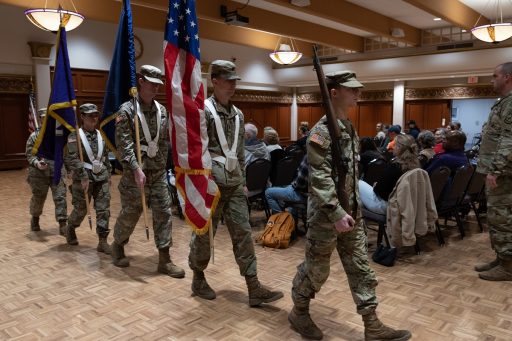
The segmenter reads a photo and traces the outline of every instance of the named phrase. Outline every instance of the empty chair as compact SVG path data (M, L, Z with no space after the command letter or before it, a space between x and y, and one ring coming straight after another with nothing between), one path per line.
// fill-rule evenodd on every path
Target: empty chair
M265 190L267 186L271 168L271 161L264 159L257 159L252 162L246 167L246 186L248 190L248 197L249 203L257 199L261 199L263 202L265 212L267 219L270 217L270 211L265 196ZM249 207L250 210L250 204Z
M481 232L483 232L483 227L480 220L479 211L476 207L475 202L481 202L484 198L485 181L486 175L475 171L471 179L467 189L466 193L460 207L469 206L474 212Z
M439 205L439 201L444 188L450 176L451 172L449 168L445 166L441 166L435 170L430 174L430 179L433 196L437 208ZM441 232L438 222L436 222L436 237L437 235L439 245L444 245L444 239Z

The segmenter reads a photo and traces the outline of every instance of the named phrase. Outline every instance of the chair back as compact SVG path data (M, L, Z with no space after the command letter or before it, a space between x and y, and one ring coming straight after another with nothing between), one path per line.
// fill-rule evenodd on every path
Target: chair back
M285 150L287 156L291 156L295 158L297 160L301 161L305 154L305 153L304 149L297 145L292 145L288 147Z
M246 186L249 191L257 191L262 190L263 192L266 188L270 173L271 167L271 161L264 159L257 159L252 162L246 167Z
M478 197L483 190L485 186L485 181L486 175L475 171L472 177L468 187L467 192L466 194L470 196L471 198L475 198Z
M286 156L286 157L278 161L275 169L275 173L271 174L271 178L272 186L283 187L291 184L293 180L300 162L300 160L298 160L293 156Z
M458 205L463 199L470 182L474 169L469 163L457 169L450 185L449 191L446 195L445 203L443 203L443 206L447 206Z
M451 172L449 168L445 166L441 166L433 171L430 175L430 179L434 200L437 204L440 198L444 188L450 176Z
M386 169L387 165L387 161L382 158L377 158L373 160L368 164L367 170L363 176L362 180L369 184L373 187L373 184L379 180L383 172Z
M270 158L272 165L272 167L271 174L277 165L277 162L287 156L285 150L281 149L276 149L270 152Z

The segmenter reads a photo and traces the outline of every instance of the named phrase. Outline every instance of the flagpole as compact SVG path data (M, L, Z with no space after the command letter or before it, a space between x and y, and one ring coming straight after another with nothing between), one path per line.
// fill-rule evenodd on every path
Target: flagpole
M34 96L34 90L32 76L30 81L31 83L31 96L29 96L30 108L34 121L36 131L38 128L39 130L39 124L35 109L33 100Z
M139 167L142 167L142 161L140 141L139 121L137 113L137 107L138 103L137 98L137 89L138 88L134 87L130 89L130 93L132 97L134 110L135 112L134 118L136 146L136 154ZM147 212L144 183L141 189L141 198L144 218L145 228L147 240L149 240L149 233Z
M77 122L75 127L76 139L77 146L79 153L79 157L82 164L84 163L83 150L82 152L81 141L81 137L79 131L78 120L76 111L76 107L72 107L75 115L75 121ZM90 205L88 191L88 187L86 192L84 189L84 197L86 204L87 215L90 228L91 231L92 229L92 218L90 212Z

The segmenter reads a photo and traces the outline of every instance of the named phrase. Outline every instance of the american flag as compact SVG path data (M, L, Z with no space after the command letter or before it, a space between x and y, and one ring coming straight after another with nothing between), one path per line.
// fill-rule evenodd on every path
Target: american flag
M29 95L29 102L28 123L28 130L30 134L34 132L35 130L39 128L39 126L37 118L37 114L35 108L35 96L32 83L31 83Z
M170 136L172 148L172 154L175 166L177 187L184 198L185 204L184 214L187 221L197 234L203 234L207 232L211 221L211 217L220 196L219 191L211 175L211 159L208 149L208 138L204 110L204 91L201 76L200 51L198 29L195 7L196 0L170 0L164 39L164 59L166 79L166 92L170 115Z

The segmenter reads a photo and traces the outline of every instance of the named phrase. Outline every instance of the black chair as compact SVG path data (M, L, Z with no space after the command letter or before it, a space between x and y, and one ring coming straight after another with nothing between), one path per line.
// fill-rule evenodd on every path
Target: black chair
M439 201L444 188L451 174L451 170L446 166L442 166L434 170L430 175L430 179L434 200L436 204L436 207L439 206ZM436 221L436 228L435 230L439 245L443 245L445 244L438 221Z
M282 187L290 185L293 180L300 162L301 161L292 156L286 156L286 157L278 161L275 170L275 172L270 175L270 179L273 187Z
M286 157L287 154L286 154L285 150L281 149L276 149L270 152L270 158L272 166L271 169L271 174L275 172L275 169L277 165L278 161L279 161L285 157Z
M481 223L479 211L476 207L476 203L482 202L485 198L485 181L486 175L475 171L472 177L468 186L466 194L460 206L470 208L465 212L469 212L470 209L473 209L481 232L483 232L483 227Z
M307 218L307 201L303 202L295 201L285 201L284 204L284 209L288 208L292 208L296 210L298 216L303 222L305 232L307 232L308 227ZM298 231L298 219L296 219L295 222L295 231Z
M447 220L453 216L454 216L462 239L464 238L465 234L463 223L460 214L460 206L466 194L469 183L474 171L474 169L469 163L457 169L453 177L452 182L448 181L447 186L440 198L438 206L437 205L438 216L445 217L445 226Z
M386 230L387 219L386 215L379 214L368 210L363 206L362 209L362 216L366 223L370 221L374 222L378 224L378 228L377 233L378 233L377 242L377 246L382 243L383 236L387 245L389 248L390 244L389 239ZM368 225L367 227L371 229Z
M266 190L271 168L271 161L264 159L257 159L252 162L246 167L246 186L249 192L248 201L249 211L250 213L250 203L258 199L262 200L267 220L270 216L270 210L267 203L265 195L265 191Z
M287 156L291 156L295 158L300 163L305 154L305 150L299 146L297 145L292 145L288 147L285 150Z
M371 185L372 186L379 180L387 166L387 161L381 158L377 158L369 162L367 169L367 170L363 176L362 180Z

